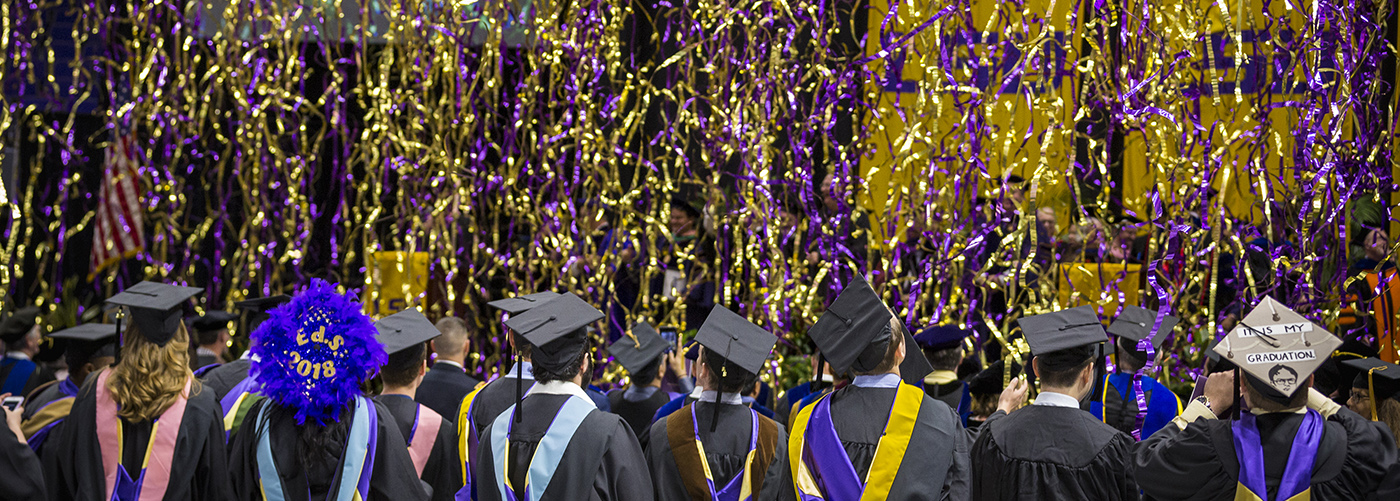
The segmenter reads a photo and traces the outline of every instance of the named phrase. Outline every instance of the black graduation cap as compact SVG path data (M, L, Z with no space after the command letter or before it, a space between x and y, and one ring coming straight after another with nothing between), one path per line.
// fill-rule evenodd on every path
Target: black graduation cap
M33 306L28 306L19 309L0 322L0 339L9 344L15 343L26 336L34 327L38 317L41 312L40 308Z
M1022 317L1019 323L1033 354L1038 356L1062 350L1106 342L1108 338L1095 310L1092 306L1085 305L1080 307L1038 315Z
M924 355L922 350L916 349L917 344L912 334L900 323L899 328L903 331L905 350L905 356L899 367L901 378L906 384L917 385L922 382L923 378L933 371L933 367Z
M85 362L96 356L115 356L116 334L114 326L109 324L88 323L51 333L49 337L66 341L65 350L70 370L75 369L74 365L79 362Z
M546 291L527 295L493 301L488 303L488 305L500 310L502 310L512 315L516 315L542 305L561 296L557 292Z
M758 374L777 341L777 337L739 315L722 306L716 305L697 333L695 339L709 351L713 352L734 363L750 373Z
M644 369L659 358L665 351L669 344L661 337L651 325L645 322L639 322L630 331L635 340L631 337L623 336L609 346L608 351L630 374L634 374Z
M260 298L250 299L239 301L234 303L235 308L244 312L253 313L248 326L250 332L255 329L263 322L267 320L270 316L268 312L277 307L290 301L291 297L287 295L277 295Z
M932 350L942 350L960 346L964 339L972 335L974 331L970 329L964 329L955 324L928 326L917 335L913 336L913 340L920 348Z
M1389 398L1396 398L1400 390L1400 365L1392 364L1376 358L1364 358L1342 361L1343 364L1359 371L1353 380L1352 387L1368 389L1372 403L1373 414L1380 401Z
M377 338L383 345L386 354L393 354L416 345L425 343L441 335L440 331L417 309L411 308L383 318L374 323L378 332Z
M202 289L147 281L143 281L108 299L108 303L127 307L130 311L132 321L146 339L160 346L165 346L178 330L182 317L182 305L192 297L204 290Z
M1125 305L1121 313L1108 327L1107 332L1119 337L1121 346L1126 350L1140 352L1136 347L1138 342L1148 337L1156 324L1158 312L1132 305ZM1159 349L1165 340L1173 331L1179 321L1177 317L1166 315L1163 320L1155 335L1151 339L1151 343L1154 349Z
M603 318L604 314L574 294L566 293L508 319L505 324L509 329L522 336L536 348L532 352L532 362L549 365L563 362L562 358L577 352L587 341L586 326Z
M863 276L859 276L843 290L812 327L808 330L808 334L817 345L825 359L837 373L844 373L851 369L862 372L874 369L882 361L890 340L886 329L891 323L893 315Z
M227 328L230 323L239 317L235 314L218 310L212 310L192 322L191 325L196 332L208 332L221 330Z
M1004 389L1004 383L1008 378L1005 374L1005 360L995 360L985 369L972 376L968 381L968 387L969 393L977 395L993 395L1000 394ZM1014 378L1020 375L1022 368L1020 364L1013 361L1010 378Z

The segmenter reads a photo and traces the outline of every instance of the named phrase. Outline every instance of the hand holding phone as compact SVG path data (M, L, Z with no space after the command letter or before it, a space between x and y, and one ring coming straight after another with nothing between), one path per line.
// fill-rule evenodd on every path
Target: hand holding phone
M24 398L17 396L6 396L0 402L0 406L2 406L6 409L11 411L16 410L23 404Z
M8 393L0 395L0 407L3 407L7 426L19 441L28 444L21 428L21 418L23 397L13 397Z

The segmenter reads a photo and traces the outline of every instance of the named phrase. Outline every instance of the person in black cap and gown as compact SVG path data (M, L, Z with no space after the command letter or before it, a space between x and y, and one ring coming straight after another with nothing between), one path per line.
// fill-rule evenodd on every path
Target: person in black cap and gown
M374 400L393 416L408 448L414 467L422 481L431 489L431 499L438 501L451 501L463 486L461 467L457 463L457 437L455 424L430 408L415 401L416 396L427 370L428 342L439 336L438 329L416 309L409 309L379 320L375 325L388 357L386 363L379 369L384 389Z
M1102 391L1097 395L1091 395L1090 412L1107 424L1138 439L1149 436L1164 427L1181 412L1182 406L1178 397L1153 377L1138 372L1144 370L1148 357L1148 351L1139 347L1139 343L1151 336L1150 342L1154 350L1159 350L1178 322L1177 317L1165 316L1159 328L1156 323L1157 312L1126 304L1121 314L1109 327L1108 332L1116 337L1114 344L1116 371L1105 376L1099 386ZM1139 411L1139 387L1146 407L1142 412L1142 422L1138 423Z
M209 312L192 322L198 341L197 356L192 368L197 371L206 367L224 363L224 356L228 349L229 335L229 323L237 319L237 315L222 311L215 310Z
M114 325L90 323L56 332L49 337L65 341L64 354L69 371L68 377L56 384L49 385L25 402L25 412L23 430L32 449L42 454L43 445L52 429L70 413L75 398L90 374L96 373L111 366L115 360L116 344L116 334Z
M493 419L482 432L482 441L472 466L476 499L480 501L523 499L527 493L536 493L543 499L610 500L653 500L652 485L646 460L630 427L618 416L598 410L583 389L593 369L586 327L605 316L571 292L507 320L507 327L531 344L535 383L524 398Z
M808 332L836 373L853 373L852 382L797 412L789 439L790 468L799 500L818 495L824 499L856 499L871 491L889 499L966 499L969 474L967 437L954 410L909 383L918 383L930 370L902 322L894 316L864 278L859 276L845 288ZM916 358L920 368L907 362Z
M182 306L202 289L141 281L107 300L130 310L116 366L95 374L96 380L83 385L67 418L50 432L43 459L47 490L54 499L95 501L152 499L179 500L230 500L224 434L218 405L212 394L203 390L189 368L189 337L182 320Z
M647 441L647 433L658 410L676 396L661 390L661 372L664 368L669 345L652 326L644 322L639 322L631 330L609 346L608 351L628 373L629 383L627 387L612 390L607 394L612 412L623 418L633 430L644 449Z
M244 383L248 376L252 353L251 349L244 352L242 356L238 359L206 371L201 378L202 382L212 391L217 399L223 402L228 394L236 387L240 386L247 387L250 383ZM269 312L275 308L289 301L291 296L283 295L272 296L236 302L235 307L250 315L250 319L247 332L251 334L269 317ZM232 409L223 409L227 412Z
M456 410L463 398L483 383L466 372L465 363L471 352L470 332L466 323L462 319L454 317L445 317L438 320L435 326L442 335L432 341L431 345L436 358L424 378L415 400L445 417L455 417Z
M1311 388L1313 372L1342 341L1267 296L1213 351L1238 366L1246 381L1236 381L1232 371L1210 375L1201 393L1173 423L1140 443L1135 452L1135 476L1143 493L1153 499L1247 500L1308 499L1319 501L1372 499L1398 457L1394 439L1384 424L1371 422ZM1220 419L1234 403L1236 388L1241 388L1247 409L1236 420Z
M1019 322L1034 356L1030 364L1041 384L1041 390L1033 405L1007 413L1005 396L1023 391L1020 380L1003 393L1002 407L981 425L972 452L973 473L972 500L1014 500L1073 499L1114 500L1138 499L1139 495L1131 473L1133 439L1082 410L1080 402L1087 397L1095 382L1095 363L1098 345L1108 340L1094 308L1084 307L1021 318Z
M33 361L33 357L39 353L39 348L42 337L36 324L40 311L39 307L29 306L12 313L0 323L0 341L4 342L4 357L0 359L0 393L9 393L16 396L26 397L37 388L56 379L52 372Z
M1400 365L1393 364L1374 358L1365 358L1341 362L1357 371L1352 383L1347 407L1361 416L1386 425L1393 437L1400 437Z
M740 394L744 389L753 387L758 375L777 340L775 336L722 306L716 306L695 337L701 346L696 372L703 389L700 399L650 426L647 453L657 499L688 499L692 500L739 499L740 492L748 492L753 500L795 499L786 451L788 437L781 425L744 406Z

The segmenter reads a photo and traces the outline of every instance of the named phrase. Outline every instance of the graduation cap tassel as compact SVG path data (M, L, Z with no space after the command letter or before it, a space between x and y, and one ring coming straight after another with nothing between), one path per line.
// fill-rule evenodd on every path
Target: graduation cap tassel
M1234 370L1235 383L1233 387L1234 400L1235 404L1233 414L1233 420L1240 420L1242 407L1241 400L1240 389L1241 375L1240 370L1237 366Z
M517 423L521 423L521 413L520 409L523 399L523 358L517 351L517 358L516 362L517 372L516 382L517 398L517 403L515 407L513 419Z
M112 365L114 366L120 363L122 358L123 335L122 334L122 322L123 316L119 310L117 315L115 315L115 319L116 333L118 342L114 357L114 361Z
M821 388L823 371L826 365L825 354L819 354L819 361L813 376L813 380L810 386L812 392L816 392Z

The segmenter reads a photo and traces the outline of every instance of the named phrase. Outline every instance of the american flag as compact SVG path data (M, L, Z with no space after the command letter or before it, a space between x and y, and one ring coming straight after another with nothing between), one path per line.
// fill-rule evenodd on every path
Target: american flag
M119 134L107 149L102 183L99 195L99 201L92 259L92 275L143 250L144 242L141 207L138 202L137 192L142 188L134 152L134 140L129 134Z

